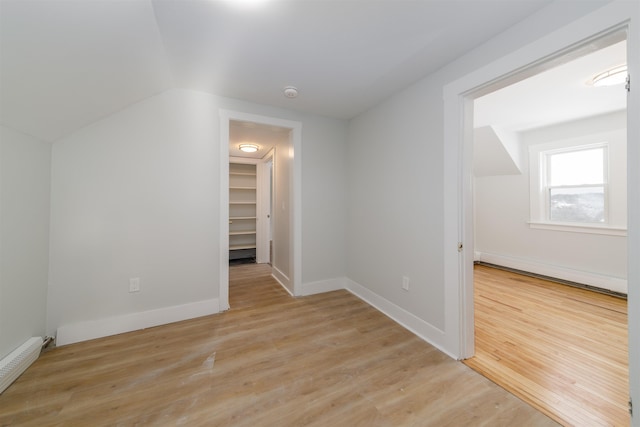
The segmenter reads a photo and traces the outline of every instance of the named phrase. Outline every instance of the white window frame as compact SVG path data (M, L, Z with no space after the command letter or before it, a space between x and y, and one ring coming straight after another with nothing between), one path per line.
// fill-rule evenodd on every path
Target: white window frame
M609 167L608 156L609 146L607 142L601 142L601 143L562 148L543 151L540 154L540 169L545 173L540 173L544 178L543 189L545 200L544 221L555 224L582 225L609 225L609 206L608 173ZM551 219L551 192L553 189L574 188L580 188L601 187L603 188L604 200L604 222L562 222ZM558 154L573 153L583 151L592 150L595 149L603 149L603 179L601 184L565 185L549 185L552 171L550 167L551 157Z
M609 142L601 142L579 145L575 143L569 145L564 145L558 148L558 144L542 144L529 147L530 169L530 216L529 227L536 229L543 229L561 231L626 236L626 228L617 227L610 224L609 157ZM603 148L603 163L604 217L606 221L597 223L579 222L567 222L551 221L550 216L550 192L552 188L568 188L593 187L594 184L570 186L548 186L551 171L548 166L550 155L587 150L595 148Z

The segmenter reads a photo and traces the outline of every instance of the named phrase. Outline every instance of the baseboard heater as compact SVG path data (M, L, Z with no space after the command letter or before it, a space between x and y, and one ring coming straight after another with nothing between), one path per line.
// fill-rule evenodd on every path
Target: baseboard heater
M39 356L44 340L40 337L32 337L0 361L0 393L5 391Z
M586 284L571 281L540 274L522 270L481 261L474 261L474 265L481 265L515 273L531 277L537 278L578 288L588 290L615 297L625 299L627 299L627 294Z

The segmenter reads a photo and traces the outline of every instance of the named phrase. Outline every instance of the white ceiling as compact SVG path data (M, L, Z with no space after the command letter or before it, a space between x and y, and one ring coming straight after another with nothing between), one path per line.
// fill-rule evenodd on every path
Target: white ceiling
M145 98L171 88L191 88L225 96L340 118L353 117L501 32L548 4L552 0L429 0L419 1L387 0L369 1L273 0L254 7L239 8L223 0L142 0L128 1L106 0L0 0L0 123L47 141L52 141ZM282 88L288 85L298 86L301 95L293 101L282 96Z
M626 92L623 85L604 87L595 87L590 84L594 76L613 67L626 63L626 41L622 41L582 56L574 52L558 60L561 64L521 81L476 99L474 103L474 173L476 177L485 176L519 174L521 170L521 160L515 147L519 145L518 133L533 129L626 109Z
M231 120L229 126L229 156L261 159L273 148L275 147L278 142L287 141L289 137L290 129L250 122L237 121ZM253 144L258 146L258 151L254 153L245 153L239 150L239 145L244 143Z
M174 86L151 4L145 1L24 1L0 0L0 123L47 141L52 141L129 105Z
M626 41L622 41L548 70L512 85L491 93L475 100L474 107L474 127L493 126L507 131L518 132L549 125L626 109L626 91L623 85L604 87L595 87L588 84L594 76L615 66L626 64Z

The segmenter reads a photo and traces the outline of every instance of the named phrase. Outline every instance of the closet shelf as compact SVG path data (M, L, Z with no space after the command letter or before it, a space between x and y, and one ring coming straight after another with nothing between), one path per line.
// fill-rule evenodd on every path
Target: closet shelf
M231 236L240 235L249 235L256 234L256 230L247 230L245 231L235 231L229 232L230 237Z
M256 256L257 218L256 210L257 206L256 199L258 191L256 164L234 163L230 162L229 167L229 228L228 232L229 240L230 259L254 258Z
M257 245L253 244L249 244L247 245L230 245L229 249L232 250L254 249L255 249Z

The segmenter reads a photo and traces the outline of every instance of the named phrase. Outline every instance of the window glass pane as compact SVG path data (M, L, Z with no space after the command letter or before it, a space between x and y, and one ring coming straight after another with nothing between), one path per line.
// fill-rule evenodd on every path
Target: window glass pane
M600 223L604 222L604 186L594 186L592 187L568 188L550 188L549 193L550 209L549 213L551 221L568 222L579 222Z
M588 184L602 184L604 181L604 148L596 148L584 150L553 154L549 155L549 186L556 186L581 185Z

